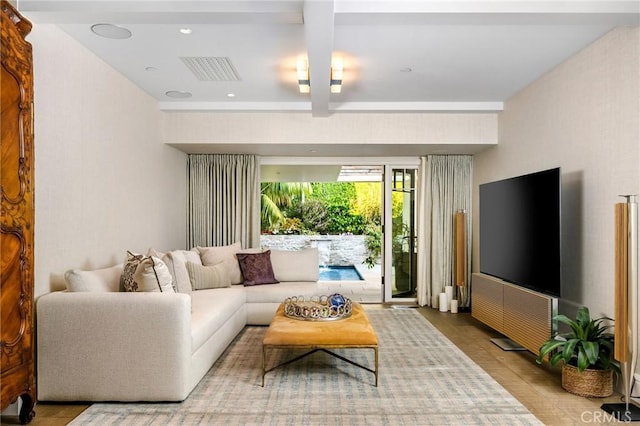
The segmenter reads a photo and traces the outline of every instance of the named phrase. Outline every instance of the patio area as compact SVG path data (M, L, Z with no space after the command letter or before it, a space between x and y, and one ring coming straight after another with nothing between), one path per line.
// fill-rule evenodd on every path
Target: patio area
M330 281L320 280L319 284L322 294L340 293L355 302L364 303L381 303L383 299L382 292L381 266L377 263L373 268L369 268L363 262L367 254L365 243L365 237L360 235L261 235L261 247L266 248L288 250L297 250L309 247L318 247L320 265L345 266L353 266L364 280L334 280Z
M350 281L319 281L319 286L323 293L330 294L339 293L355 302L364 303L382 303L381 268L379 264L374 267L370 269L365 265L354 265L364 280Z

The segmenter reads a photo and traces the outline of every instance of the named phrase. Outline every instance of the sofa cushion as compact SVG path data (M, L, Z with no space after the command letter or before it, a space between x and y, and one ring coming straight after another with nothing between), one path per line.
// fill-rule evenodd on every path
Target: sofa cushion
M287 297L298 296L310 297L316 295L321 295L321 290L316 282L282 282L277 284L262 286L255 286L243 287L246 293L247 303L282 303ZM240 286L231 286L240 288Z
M185 263L187 269L193 290L213 289L230 287L231 284L227 268L222 262L216 265L208 266L200 265L189 261Z
M194 249L190 250L176 250L166 253L162 260L166 263L173 278L176 289L176 292L190 294L192 290L192 284L186 266L186 262L191 262L198 265L202 265L200 254Z
M243 282L244 286L250 286L266 284L274 284L279 282L274 276L270 258L270 250L260 253L237 253L236 255L244 280Z
M308 248L300 250L271 250L271 254L270 258L274 274L276 279L281 282L288 281L318 281L319 277L319 256L317 248Z
M244 305L246 301L246 296L242 286L235 286L234 287L193 291L191 298L191 304L192 308L191 325L192 353L202 346L220 327L240 309L244 309Z
M93 270L87 270L73 269L65 272L65 279L68 291L77 292L119 292L120 279L123 269L122 265L116 265L111 267Z

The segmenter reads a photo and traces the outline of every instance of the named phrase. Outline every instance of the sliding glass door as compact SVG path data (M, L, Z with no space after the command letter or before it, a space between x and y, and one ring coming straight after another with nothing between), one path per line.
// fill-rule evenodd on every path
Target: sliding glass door
M321 289L326 292L346 292L355 301L366 303L395 303L416 302L416 190L418 158L396 158L392 163L387 159L365 157L360 159L348 158L263 158L261 167L263 204L269 193L269 185L275 182L284 183L290 188L308 186L311 190L292 197L290 204L281 206L281 215L268 222L263 216L262 248L295 249L317 246L320 257ZM348 269L356 271L348 278L344 272Z
M386 202L385 215L385 302L394 302L401 301L414 302L417 296L416 287L417 283L416 276L417 253L416 240L416 195L417 169L413 167L401 167L387 166L385 178L385 198Z

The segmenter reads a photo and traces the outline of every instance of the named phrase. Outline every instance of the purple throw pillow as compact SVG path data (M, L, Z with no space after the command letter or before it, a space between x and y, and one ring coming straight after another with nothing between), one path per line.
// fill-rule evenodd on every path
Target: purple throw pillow
M268 250L260 253L238 253L236 254L242 274L244 278L244 286L251 286L265 284L274 284L280 282L275 278L270 257L271 251Z

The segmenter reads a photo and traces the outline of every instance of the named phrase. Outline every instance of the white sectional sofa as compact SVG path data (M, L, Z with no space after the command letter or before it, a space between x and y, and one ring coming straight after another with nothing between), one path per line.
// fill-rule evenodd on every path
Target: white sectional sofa
M318 254L316 248L298 251L271 251L272 270L279 283L248 286L240 285L172 293L152 292L118 292L122 270L121 265L97 271L71 271L67 273L68 291L44 294L37 301L37 367L38 397L39 401L183 401L245 325L268 325L278 306L286 297L302 295L308 297L319 294L318 282ZM173 279L179 281L183 278L173 270Z

